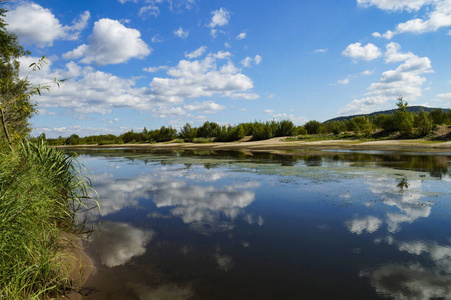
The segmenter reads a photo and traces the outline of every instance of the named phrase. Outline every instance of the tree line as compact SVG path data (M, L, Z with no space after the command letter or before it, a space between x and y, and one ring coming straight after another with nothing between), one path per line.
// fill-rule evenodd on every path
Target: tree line
M397 110L391 114L383 114L375 116L358 116L348 120L327 122L323 123L314 120L308 122L301 126L297 126L290 120L275 121L275 120L263 122L257 121L225 126L214 122L207 121L199 127L195 127L187 122L180 130L170 127L162 126L158 129L150 130L144 128L141 132L129 131L117 136L112 134L100 135L94 135L83 137L73 134L68 137L60 137L53 139L47 139L50 145L66 145L97 144L102 145L132 143L152 143L172 141L201 143L208 142L231 142L240 140L247 136L252 136L252 140L263 140L275 137L317 135L333 135L337 136L346 134L355 138L365 138L389 136L396 133L398 137L415 138L427 136L436 125L451 125L451 111L447 110L437 109L430 112L424 112L414 113L407 110L408 104L400 96L397 103Z

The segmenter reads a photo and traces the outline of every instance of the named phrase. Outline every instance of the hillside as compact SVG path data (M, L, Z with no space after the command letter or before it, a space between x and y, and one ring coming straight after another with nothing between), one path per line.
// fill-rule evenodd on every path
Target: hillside
M397 109L393 109L391 110L379 111L368 114L363 114L347 116L335 117L337 118L330 119L322 123L337 121L349 120L355 117L362 116L368 116L366 117L376 116L382 114L390 114L394 113ZM435 108L420 106L409 106L407 108L409 112L418 113L422 110L426 112L428 112L432 111L436 109L442 109L443 111L447 111L451 109L439 108Z

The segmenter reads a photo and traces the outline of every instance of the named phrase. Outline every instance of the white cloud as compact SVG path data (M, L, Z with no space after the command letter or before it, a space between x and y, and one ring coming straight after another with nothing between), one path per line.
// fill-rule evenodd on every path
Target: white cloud
M357 0L363 2L368 2L368 4L375 5L381 9L394 11L398 10L417 11L424 6L428 6L428 11L424 18L417 18L409 20L406 22L398 24L394 31L388 30L385 34L375 33L372 36L379 37L383 37L390 40L395 35L408 32L416 34L421 34L429 32L434 32L443 27L451 27L451 0L423 0L407 1L409 0L401 1L383 1L367 0L365 1ZM390 5L386 5L389 3L393 3Z
M245 67L250 67L252 63L252 59L251 57L247 57L241 61L241 64Z
M9 10L5 18L8 30L17 34L22 43L26 43L35 44L40 47L52 46L54 41L59 39L66 40L77 40L81 31L85 29L90 18L90 12L86 11L80 15L78 19L74 20L70 26L69 25L63 26L50 10L32 2L19 2L19 5Z
M369 92L365 94L363 98L355 100L342 109L338 114L347 114L368 113L377 110L383 109L387 102L396 100L399 95L402 95L411 102L422 96L422 85L426 82L426 78L421 75L433 72L431 63L428 57L419 57L411 53L404 54L398 52L399 48L397 44L391 44L387 47L386 62L394 62L404 58L406 60L395 69L383 72L379 81L370 85L368 88Z
M385 53L385 62L388 63L405 61L410 58L415 58L414 54L410 52L406 53L402 53L398 51L402 48L399 44L392 42L388 44L387 43L386 49L387 49Z
M153 36L151 40L153 44L154 43L160 43L164 41L159 35L160 34L157 34Z
M243 32L241 33L238 35L237 35L236 39L238 40L242 40L246 38L246 34L247 33Z
M338 80L337 83L333 84L330 85L345 85L349 84L350 80L349 78L344 78L346 79Z
M230 19L230 13L227 9L223 8L219 8L221 9L212 12L213 17L212 18L210 23L208 26L212 28L217 27L217 26L220 27L227 25Z
M206 46L201 46L201 47L192 52L188 53L189 52L185 52L185 57L189 58L190 59L197 58L203 55L207 48Z
M247 68L252 66L253 62L255 65L259 65L262 61L262 57L260 55L256 55L255 58L247 57L242 60L241 59L241 64L245 67Z
M366 70L362 72L361 75L365 75L366 76L374 74L374 70Z
M365 7L371 6L375 6L383 10L397 11L401 11L405 10L410 12L413 11L417 11L425 5L431 4L437 1L435 0L357 0L358 5Z
M447 99L449 99L447 98L451 99L451 92L449 93L445 93L439 94L435 97Z
M128 108L140 111L148 111L160 115L160 111L169 111L180 110L187 114L194 104L200 111L191 110L192 114L217 112L226 108L211 101L190 104L185 107L180 105L187 99L194 99L204 97L226 97L232 99L255 99L260 97L251 91L253 87L253 83L251 79L239 71L229 59L231 54L227 52L219 52L212 54L208 54L204 59L191 61L181 60L177 66L171 68L167 71L168 77L154 77L148 87L136 87L135 79L122 78L109 73L98 71L88 66L82 68L74 62L67 63L64 69L52 69L52 60L39 72L33 73L29 77L34 84L50 82L55 78L69 78L60 88L52 89L52 93L43 93L39 100L41 109L61 108L76 114L83 114L96 113L107 114L116 108ZM28 57L22 59L22 66L21 75L28 74L28 66L38 58ZM147 71L154 71L154 69L147 69Z
M158 72L160 70L165 70L169 68L167 66L163 66L153 67L150 66L150 67L143 68L143 71L147 72L152 73Z
M176 30L174 30L174 33L176 36L184 39L188 37L189 33L188 31L184 31L182 27L180 27Z
M308 120L308 119L302 116L295 116L294 114L290 114L284 113L275 114L273 110L266 109L264 112L272 115L272 119L279 120L289 120L293 122L294 124L299 125L306 123Z
M118 21L109 19L102 19L94 23L93 31L89 39L89 45L83 44L72 51L68 52L62 56L66 59L76 59L83 57L80 62L88 64L93 63L97 65L117 64L125 62L132 58L143 58L150 54L151 50L141 38L141 34L138 30L126 27Z
M140 16L148 15L156 17L158 17L160 13L160 10L158 6L154 4L150 3L152 4L148 4L141 7L138 14Z
M359 43L353 43L355 44L350 44L342 53L342 55L355 59L363 60L368 61L376 59L381 56L382 56L382 52L380 51L378 47L371 43L366 44L368 45L363 46Z
M218 59L223 59L231 55L227 52L219 52L215 54L210 54L203 60L188 61L184 60L180 61L176 67L169 69L168 74L174 78L154 78L150 85L152 94L156 95L157 98L162 98L167 102L177 103L182 101L186 98L210 97L214 95L220 95L229 97L233 97L242 92L239 98L243 98L247 95L256 96L252 93L242 93L252 89L253 85L252 81L246 76L240 73L231 61L230 61L218 67Z
M260 55L256 55L254 59L255 64L258 65L262 62L262 57Z
M324 53L328 52L328 48L323 48L325 49L318 49L313 52L317 53Z

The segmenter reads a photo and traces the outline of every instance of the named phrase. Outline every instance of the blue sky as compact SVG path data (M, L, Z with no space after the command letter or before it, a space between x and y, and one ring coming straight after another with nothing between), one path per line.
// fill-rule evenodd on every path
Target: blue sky
M52 87L51 92L35 98L39 106L39 113L31 120L35 135L45 132L49 137L66 136L76 133L82 136L105 133L119 134L129 130L156 129L163 125L179 128L188 122L197 127L207 120L225 124L237 124L242 122L290 119L299 126L310 120L324 121L333 117L394 108L397 96L402 95L409 104L451 108L451 0L325 0L309 1L287 0L282 1L264 0L110 0L104 1L82 0L72 1L40 0L36 1L11 1L6 5L8 29L17 34L22 45L33 53L22 61L22 74L36 84L63 78L68 79L60 88ZM48 56L48 64L39 72L30 73L26 67L43 55Z

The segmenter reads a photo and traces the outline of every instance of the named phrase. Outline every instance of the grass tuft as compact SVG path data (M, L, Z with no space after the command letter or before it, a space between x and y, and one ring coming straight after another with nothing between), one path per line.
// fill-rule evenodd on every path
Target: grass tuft
M76 161L75 157L50 147L43 141L32 143L25 140L17 146L14 152L5 150L0 151L0 288L2 299L40 299L48 297L58 297L68 291L71 287L71 283L67 275L61 274L62 262L60 258L62 245L58 242L62 232L85 232L84 224L77 224L75 218L78 211L88 208L86 204L89 197L90 182L82 174L83 167Z

